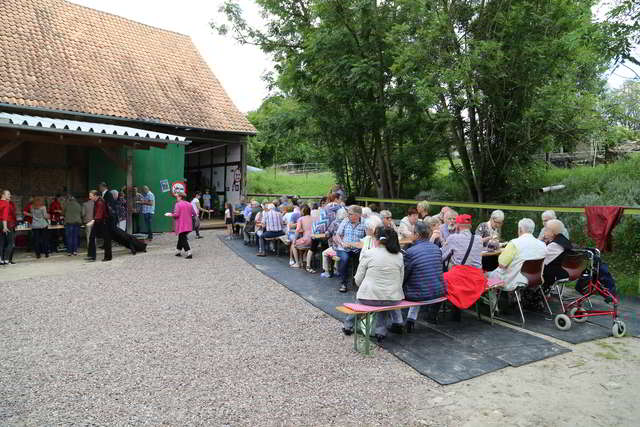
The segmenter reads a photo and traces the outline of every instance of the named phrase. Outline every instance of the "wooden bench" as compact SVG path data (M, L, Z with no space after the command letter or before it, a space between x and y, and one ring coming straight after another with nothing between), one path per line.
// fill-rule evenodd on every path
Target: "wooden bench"
M445 296L425 301L409 301L403 300L394 305L386 306L372 306L354 303L346 303L341 306L336 307L336 310L346 314L355 316L354 329L354 349L361 352L366 355L370 355L371 351L371 346L370 335L372 331L376 313L395 310L412 307L430 305L446 301L448 297ZM358 331L361 321L363 324L362 331L364 344L363 342L364 351L359 350L359 342Z
M403 300L396 304L389 306L372 306L354 303L346 303L341 306L335 307L338 311L348 315L352 315L356 316L354 324L354 349L360 352L358 344L358 330L362 324L363 343L364 351L360 351L366 355L370 355L371 347L370 335L373 329L375 314L381 312L413 307L430 305L443 302L448 300L447 296L425 301L409 301ZM484 293L504 286L504 281L497 279L488 279ZM476 311L480 319L480 315L476 301ZM493 324L493 316L491 316L491 324Z

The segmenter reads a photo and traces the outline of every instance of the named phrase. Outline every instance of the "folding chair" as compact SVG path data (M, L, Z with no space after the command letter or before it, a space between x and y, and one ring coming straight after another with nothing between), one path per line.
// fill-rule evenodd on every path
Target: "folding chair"
M505 291L499 288L498 295L498 301L501 292L514 292L522 321L521 325L523 328L525 321L521 302L520 289L525 287L534 289L540 292L545 303L545 305L550 314L553 314L550 308L541 286L543 283L542 275L544 263L544 258L540 259L528 260L523 263L521 267L520 273L524 276L527 281L526 283L517 283L517 287L512 291Z

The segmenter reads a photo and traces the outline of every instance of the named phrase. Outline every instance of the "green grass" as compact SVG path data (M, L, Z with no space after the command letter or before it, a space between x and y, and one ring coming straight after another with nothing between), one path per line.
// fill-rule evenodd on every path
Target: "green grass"
M278 170L274 177L274 169L268 169L263 172L252 172L248 173L248 193L269 194L293 194L301 196L319 196L326 195L335 183L335 176L330 172L303 174L288 174Z

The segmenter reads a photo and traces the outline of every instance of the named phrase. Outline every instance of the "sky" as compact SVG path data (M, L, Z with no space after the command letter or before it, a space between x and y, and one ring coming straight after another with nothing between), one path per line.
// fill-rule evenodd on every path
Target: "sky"
M273 65L268 56L255 46L241 45L233 40L230 34L219 36L208 24L212 21L219 23L225 22L224 15L217 11L224 0L71 0L68 1L104 11L153 26L189 35L200 52L238 109L244 113L257 109L268 94L268 90L262 78L264 73L272 70ZM238 0L248 22L253 25L260 25L261 21L258 7L253 0ZM609 75L609 85L614 88L620 87L625 80L635 77L634 73L624 67L620 67ZM640 69L635 66L635 71L640 75ZM640 57L640 49L635 50ZM603 12L595 11L597 15Z
M213 20L221 24L225 22L224 15L217 11L224 0L68 0L71 2L107 12L149 25L173 31L190 36L198 50L210 67L238 109L244 113L257 109L268 94L266 84L261 78L264 73L272 69L273 65L269 58L255 46L242 46L234 41L230 34L220 37L208 24ZM259 9L253 0L240 0L240 5L246 13L246 20L253 25L260 25Z

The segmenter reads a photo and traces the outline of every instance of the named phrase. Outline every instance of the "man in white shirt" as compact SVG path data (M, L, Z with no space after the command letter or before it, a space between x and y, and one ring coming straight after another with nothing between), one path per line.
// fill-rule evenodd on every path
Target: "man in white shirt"
M194 196L191 202L193 210L195 215L192 219L192 223L193 229L196 234L196 238L199 239L203 237L200 234L200 213L202 209L200 203L201 192L197 191Z

